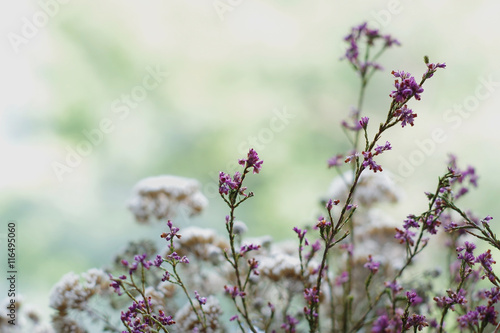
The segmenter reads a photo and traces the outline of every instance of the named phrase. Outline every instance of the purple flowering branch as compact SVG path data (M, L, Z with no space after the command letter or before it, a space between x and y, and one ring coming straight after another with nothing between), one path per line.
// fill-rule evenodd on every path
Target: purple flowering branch
M250 330L254 333L258 333L252 323L248 309L245 292L251 273L258 275L257 267L259 262L252 258L248 261L249 267L243 282L242 279L242 270L240 266L240 260L248 251L257 250L260 246L251 245L242 247L240 251L236 251L235 244L235 239L236 235L234 232L235 210L238 206L249 198L253 196L253 192L246 194L245 191L247 188L243 186L244 179L248 173L252 170L254 174L259 173L262 167L263 162L254 149L250 149L246 159L241 159L237 162L244 167L243 173L236 172L233 177L223 172L219 173L219 193L230 209L230 213L226 218L226 229L228 233L230 246L230 256L224 251L224 255L226 259L234 269L236 276L236 286L224 286L226 293L230 295L237 310L243 317ZM238 316L231 319L236 320L243 332L244 330ZM241 307L237 304L237 299L241 299Z
M122 260L122 265L129 268L130 283L125 275L115 278L111 277L111 285L120 296L122 289L128 297L133 301L131 305L126 312L121 312L121 321L130 333L141 332L151 329L158 331L169 332L166 326L174 325L175 323L171 316L166 316L162 310L159 310L158 314L154 314L151 304L151 297L146 297L145 290L145 281L146 283L145 272L152 266L162 265L156 259L154 263L146 259L146 254L134 256L134 263L129 264L127 260ZM134 275L140 264L141 280L140 287L134 280ZM137 299L132 293L138 292L142 299Z
M420 95L423 91L422 86L427 79L431 77L438 68L444 68L445 64L430 64L428 58L424 58L428 70L423 74L420 84L416 82L414 77L404 71L392 71L396 78L395 85L396 90L391 93L392 101L385 122L381 123L377 132L371 141L368 139L367 128L369 118L363 117L359 123L365 134L365 149L361 154L355 153L347 157L345 162L354 162L354 178L349 190L347 199L335 224L329 211L330 221L319 221L320 236L326 242L315 288L319 291L321 290L322 277L326 266L329 249L337 243L334 238L349 221L354 211L352 204L353 195L362 172L367 168L374 172L382 171L382 167L375 162L373 158L392 148L389 142L382 146L376 145L385 131L399 123L403 127L408 123L413 124L414 114L407 109L406 103L413 98L420 100ZM437 224L437 216L431 214L435 200L432 200L430 210L421 217L427 222L422 224L422 230L414 248L408 247L409 255L407 262L403 269L410 264L414 256L421 251L427 242L421 238L424 230L433 227ZM312 317L308 318L311 332L316 332L319 327L319 320L317 315L319 308L319 303L310 303L309 311ZM344 300L343 330L348 332L348 324L352 303L346 296ZM352 274L349 274L349 280L347 286L346 295L350 295ZM353 227L351 222L350 231L345 233L342 238L347 237L351 233L352 240ZM352 266L352 255L348 263L348 271ZM362 155L363 161L359 160ZM421 242L424 246L420 247ZM403 272L401 271L396 278Z

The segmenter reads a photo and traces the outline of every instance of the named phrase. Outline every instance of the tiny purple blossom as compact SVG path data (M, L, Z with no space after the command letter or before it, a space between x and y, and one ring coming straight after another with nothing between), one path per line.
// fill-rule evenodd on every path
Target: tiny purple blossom
M420 331L425 327L429 326L425 316L416 314L411 314L413 315L408 318L405 328L408 329L412 327L416 328Z
M403 128L408 124L409 124L414 127L414 120L417 116L418 115L406 106L408 105L405 104L394 112L394 116L396 116L398 121L401 121L401 125Z
M244 297L245 297L246 293L239 290L237 286L229 286L225 285L224 288L226 293L229 294L234 300L237 296Z
M197 291L194 291L195 297L198 301L201 304L199 305L203 305L206 304L207 300L206 297L201 297Z
M285 331L285 333L296 333L296 326L299 322L299 320L291 316L287 315L286 318L286 322L281 325L281 329L282 327Z
M252 148L249 152L247 156L247 159L239 159L238 163L246 168L253 168L253 173L259 173L262 167L263 161L259 159L259 157L256 151Z
M328 167L330 168L342 165L342 163L343 155L339 154L338 154L328 159L327 164L328 162Z
M364 129L366 129L367 125L368 125L369 119L368 117L362 117L360 121L359 122L360 126Z
M390 142L386 141L385 145L381 146L379 145L374 149L375 153L374 155L378 155L384 152L384 151L391 150L392 148Z
M412 97L415 97L415 99L420 100L421 99L420 94L424 91L422 87L416 82L414 77L410 73L402 71L392 71L393 76L397 78L394 84L396 90L391 92L390 97L394 98L394 102L403 103L407 101Z
M362 155L364 156L364 160L362 164L365 168L367 167L375 173L378 171L383 171L381 166L376 163L373 159L373 155L374 156L371 151L365 152L363 150Z
M364 267L370 270L372 274L376 274L378 271L379 270L380 262L374 262L373 259L371 255L368 256L368 260L364 265Z

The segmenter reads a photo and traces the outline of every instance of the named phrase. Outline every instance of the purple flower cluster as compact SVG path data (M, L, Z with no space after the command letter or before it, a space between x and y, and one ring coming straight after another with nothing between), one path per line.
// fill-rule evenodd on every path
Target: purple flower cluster
M170 230L167 234L166 232L162 233L160 237L163 238L165 238L166 241L171 241L175 238L181 238L181 236L182 235L178 234L179 228L173 226L173 224L169 219L167 222L167 226L168 226Z
M354 67L356 69L363 75L367 74L368 69L372 68L375 70L379 70L383 68L380 65L370 60L360 60L360 42L363 40L366 44L366 48L372 47L377 39L384 41L383 48L387 48L396 45L400 45L399 41L398 41L389 35L381 35L378 29L369 29L366 22L352 28L351 33L343 39L348 43L348 47L343 58L347 59Z
M123 331L136 333L149 332L152 328L155 330L160 330L161 326L169 326L175 324L175 322L171 316L166 316L162 310L159 310L158 315L154 314L149 314L149 310L152 307L151 298L148 298L148 305L143 300L135 301L131 305L126 312L121 311L121 319L123 323L130 331Z
M410 73L402 71L392 71L393 76L397 78L395 81L394 85L396 89L389 96L394 99L395 102L403 104L407 102L411 97L415 97L416 101L421 99L420 94L424 91L422 87L416 82L414 77Z
M198 301L200 305L205 305L207 301L206 297L201 297L197 291L196 290L194 291L195 297Z
M244 191L247 188L241 187L242 177L240 172L235 172L234 176L231 179L231 175L227 174L223 172L219 172L219 192L222 196L222 194L226 194L227 195L232 190L238 190L239 188L239 193L245 196Z
M368 256L368 260L364 265L364 267L368 269L372 274L376 274L378 271L380 266L380 262L374 262L372 256L370 255Z
M468 184L474 186L472 187L477 187L477 183L478 177L475 171L475 167L469 166L464 170L459 169L457 165L456 156L452 154L450 154L449 166L449 170L452 171L455 176L450 180L450 184L460 184L461 186L459 190L455 194L454 198L457 199L467 193L468 193L469 189L466 184L467 179L468 180Z
M299 322L299 320L292 316L288 315L286 317L286 321L281 326L282 329L284 329L285 333L295 333L297 332L296 327Z
M375 320L371 329L371 333L376 333L397 332L401 332L403 324L400 316L396 315L391 318L386 314L382 314L384 315L381 315Z
M339 154L336 155L332 157L327 161L328 165L329 169L330 168L342 165L343 164L344 156L345 155Z
M407 107L407 105L406 104L394 111L394 115L397 119L397 121L400 121L403 128L408 124L409 124L414 127L414 120L417 116L417 114Z
M237 286L229 286L225 285L224 287L225 293L229 295L234 299L239 296L243 298L244 296L245 298L246 293L239 290Z
M446 64L444 63L435 63L437 64L432 63L428 63L428 59L426 57L426 63L428 68L426 72L423 75L423 79L427 79L432 77L435 72L436 72L438 68L446 68Z
M364 159L362 166L366 168L367 166L371 171L372 169L375 173L378 171L382 171L382 167L376 163L373 159L373 157L379 155L385 151L390 150L392 149L391 144L387 141L385 145L382 146L378 145L378 146L374 148L373 153L372 151L362 152Z
M303 295L304 295L304 299L305 299L308 306L304 307L304 312L306 316L307 317L314 318L318 317L318 313L314 310L316 306L319 302L319 296L320 294L316 287L311 287L313 288L305 288Z
M412 314L408 319L405 326L405 329L410 329L412 326L420 331L425 327L429 326L429 324L426 320L426 316L416 314Z
M258 250L259 250L261 246L260 245L248 244L249 245L245 245L241 246L239 254L240 256L244 256L247 252Z
M456 292L450 289L447 290L447 296L435 297L433 299L436 303L437 306L441 308L447 307L453 310L456 304L461 305L465 305L467 302L466 296L467 292L463 289L461 288Z
M245 170L249 168L253 168L253 173L259 173L262 167L263 161L259 159L259 157L257 153L254 149L250 149L250 150L247 156L247 159L241 159L237 162L241 165L245 167Z

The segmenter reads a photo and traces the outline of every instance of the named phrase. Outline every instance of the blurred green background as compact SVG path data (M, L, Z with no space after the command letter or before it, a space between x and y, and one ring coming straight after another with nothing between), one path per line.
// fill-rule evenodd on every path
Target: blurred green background
M1 168L0 177L0 214L3 226L9 219L18 221L19 290L27 300L48 312L48 297L51 287L68 271L79 273L106 264L125 242L143 237L156 238L164 226L138 226L125 206L134 184L146 176L172 174L199 179L211 204L204 214L180 226L195 225L223 230L225 207L213 190L219 170L227 170L250 145L251 136L259 138L255 146L264 162L262 174L249 178L249 186L257 195L238 212L238 218L248 223L250 236L269 234L276 239L293 238L291 227L311 221L318 209L318 199L324 194L335 173L325 167L327 158L350 147L338 125L356 102L359 80L345 61L338 61L344 50L342 39L352 26L366 20L402 41L402 47L390 50L379 60L386 70L376 75L366 94L365 111L375 124L385 116L393 83L391 69L408 70L418 78L426 70L421 57L428 54L432 62L446 62L448 67L426 83L422 101L410 103L418 115L414 128L396 128L385 137L395 148L380 161L384 168L399 176L406 195L401 205L388 212L399 220L409 213L417 213L426 206L423 192L434 188L438 176L444 171L448 151L457 153L462 163L475 165L480 175L480 189L463 201L481 216L500 217L497 201L497 161L500 83L499 3L493 0L469 2L443 1L259 1L101 1L97 2L42 0L38 2L17 1L2 5L2 86L0 133ZM103 119L108 119L112 127L71 172L58 177L54 170L54 162L64 163L69 150L87 140L84 133L98 129ZM169 74L134 107L117 112L124 94L138 93L149 70L156 69ZM280 131L269 131L272 118L285 111L292 116ZM428 142L436 128L444 131L444 142ZM43 21L43 7L54 15ZM29 22L39 25L29 30Z

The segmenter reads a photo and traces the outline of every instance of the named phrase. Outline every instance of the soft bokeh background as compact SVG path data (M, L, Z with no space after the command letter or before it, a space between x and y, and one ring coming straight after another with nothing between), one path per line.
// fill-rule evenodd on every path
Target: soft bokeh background
M421 57L428 54L433 62L446 62L449 67L427 82L421 102L411 102L418 115L415 128L395 129L384 138L392 142L394 150L384 156L382 165L397 175L406 193L402 206L389 211L397 220L426 207L422 192L434 188L437 176L443 172L448 152L458 153L461 163L477 165L481 188L463 201L480 215L500 216L500 209L497 203L500 87L500 44L498 40L500 4L495 0L468 2L426 0L422 1L281 1L130 1L106 0L97 2L44 0L3 3L1 13L2 30L0 67L2 75L0 137L0 215L4 226L9 219L18 221L19 290L26 300L43 308L48 317L48 297L51 287L68 271L79 273L108 262L116 250L130 240L158 235L163 226L146 227L137 225L125 206L134 184L144 177L168 173L199 179L211 205L201 217L181 223L223 229L224 206L213 191L218 170L226 170L251 145L249 137L262 137L254 145L265 162L262 174L248 181L257 196L240 210L238 217L248 223L251 235L271 234L275 239L292 238L291 228L311 220L318 208L318 198L323 195L335 173L325 167L328 157L349 147L338 126L356 100L359 82L350 67L339 59L344 49L341 41L352 26L366 20L398 38L404 46L389 51L379 60L387 70L377 74L366 95L365 111L375 124L386 114L393 80L389 70L405 69L419 77L425 68ZM53 169L54 162L65 163L66 155L85 140L84 132L98 129L103 118L109 118L113 127L79 164L59 179ZM127 114L113 112L123 94L130 94L148 74L148 68L169 72L162 82ZM20 35L48 2L54 14L19 45L12 45L13 34ZM292 116L281 131L268 133L272 117L285 111ZM444 142L428 143L435 129L443 131ZM219 2L233 9L220 15L214 7ZM466 112L460 115L453 107L462 107Z

